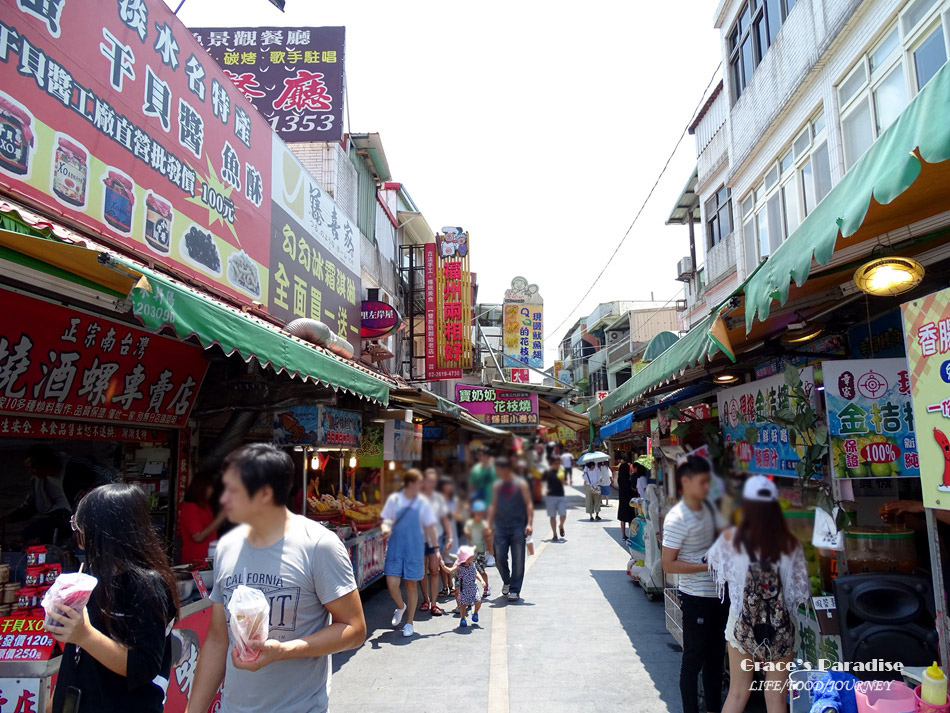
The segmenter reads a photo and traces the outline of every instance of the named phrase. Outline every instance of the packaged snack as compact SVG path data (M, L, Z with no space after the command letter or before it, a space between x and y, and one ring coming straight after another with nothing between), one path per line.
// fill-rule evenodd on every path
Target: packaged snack
M153 193L149 192L146 198L146 210L145 239L148 246L160 254L167 254L170 250L171 230L173 217L171 204Z
M45 575L45 583L51 586L62 573L62 565L58 564L50 564L46 566Z
M54 166L53 189L56 196L66 203L76 207L84 207L86 202L86 187L88 171L87 161L88 157L86 151L65 137L58 137L54 160Z
M46 581L46 570L45 565L39 565L37 566L27 567L25 575L25 587L35 587L42 586Z
M36 587L24 587L17 591L16 609L28 609L36 606L38 593Z
M68 573L60 575L39 602L47 615L47 626L51 625L48 615L51 608L62 609L66 606L80 612L87 604L92 592L99 582L95 577L82 573Z
M4 96L0 96L0 167L11 173L24 176L29 170L30 149L34 144L34 137L31 128L33 118L18 105Z
M131 229L132 214L135 200L133 183L127 177L114 170L110 169L107 175L102 178L105 187L104 206L104 217L107 223L120 232L129 233Z
M262 592L244 585L239 585L235 590L228 604L228 609L230 616L230 627L234 638L239 660L246 662L253 662L260 656L260 652L249 647L250 641L261 643L266 642L269 631L269 625L268 621L270 608L268 601Z
M26 561L27 567L42 565L45 565L47 559L48 551L47 547L41 545L28 548L26 551Z

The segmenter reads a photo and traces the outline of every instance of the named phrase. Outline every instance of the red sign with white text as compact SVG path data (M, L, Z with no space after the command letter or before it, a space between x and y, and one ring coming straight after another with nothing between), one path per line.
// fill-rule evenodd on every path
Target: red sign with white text
M0 661L48 661L51 657L56 641L46 633L43 616L29 618L16 616L9 616L0 619Z
M42 436L43 423L53 419L109 421L142 431L150 427L178 428L184 426L208 366L200 348L87 313L4 290L1 294L4 307L0 320L0 413L26 417L19 436L24 437ZM69 437L69 424L59 424L57 434L45 434L51 437ZM42 423L34 424L31 417L41 417Z
M0 185L14 195L48 209L69 222L157 262L162 263L238 301L266 303L270 244L272 130L166 5L158 0L0 0Z

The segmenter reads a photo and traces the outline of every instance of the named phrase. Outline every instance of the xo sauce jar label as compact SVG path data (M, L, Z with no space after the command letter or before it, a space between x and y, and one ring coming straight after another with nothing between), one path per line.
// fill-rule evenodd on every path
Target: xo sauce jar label
M29 154L34 142L34 137L31 130L32 117L10 101L0 96L0 167L10 173L18 175L26 175L29 170Z
M55 194L66 203L80 208L86 205L86 188L88 172L87 162L88 158L86 151L64 137L58 137L54 160L54 170L53 189Z
M170 204L150 192L146 199L146 211L145 238L148 245L159 253L168 253L170 249L172 216L172 209Z
M127 233L131 231L132 214L134 206L134 189L132 181L114 170L110 170L102 180L105 187L104 206L104 217L107 223L120 232Z

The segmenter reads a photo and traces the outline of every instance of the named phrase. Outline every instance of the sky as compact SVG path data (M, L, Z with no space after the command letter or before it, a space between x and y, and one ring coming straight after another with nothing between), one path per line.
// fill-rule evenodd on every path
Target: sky
M713 27L713 4L705 0L678 0L674 3L594 0L577 3L543 3L532 0L489 1L468 5L420 0L339 2L287 0L284 14L264 0L186 0L178 16L188 27L345 26L349 129L354 133L379 132L395 182L402 182L434 231L445 225L461 226L470 233L472 269L478 274L480 302L500 302L513 277L520 275L539 285L544 302L546 364L552 364L561 338L578 318L588 315L601 301L681 298L683 285L675 280L676 261L689 254L687 227L664 225L695 164L695 139L687 135L625 244L590 295L570 315L627 230L694 111L720 60L719 32ZM173 9L180 0L166 0Z

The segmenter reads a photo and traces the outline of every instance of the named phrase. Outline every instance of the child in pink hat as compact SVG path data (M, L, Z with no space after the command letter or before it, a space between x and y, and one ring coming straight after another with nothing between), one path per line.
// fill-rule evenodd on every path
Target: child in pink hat
M442 570L451 575L457 573L459 578L459 587L458 600L461 618L460 627L468 627L467 614L468 608L474 606L474 612L472 618L473 623L478 623L481 600L478 590L476 569L474 564L475 548L470 546L459 547L457 564L453 566L446 566L443 562Z

